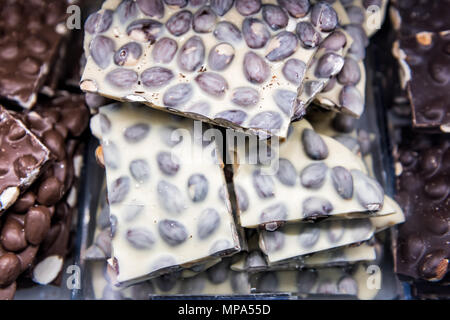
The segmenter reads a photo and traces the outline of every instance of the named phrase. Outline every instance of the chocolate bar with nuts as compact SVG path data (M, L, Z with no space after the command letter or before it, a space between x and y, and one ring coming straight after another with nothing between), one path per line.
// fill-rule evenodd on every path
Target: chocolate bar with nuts
M397 199L405 212L406 222L399 229L396 250L395 271L408 279L420 279L430 281L437 281L445 277L449 270L448 265L450 257L449 243L450 239L449 227L450 215L450 145L449 140L446 136L432 135L414 135L406 129L403 133L404 142L399 146L399 151L396 157L398 170L397 187L398 194Z
M316 270L312 269L296 271L281 271L257 273L250 277L252 292L261 293L291 293L302 296L351 296L358 299L367 300L373 299L378 293L380 289L376 284L381 283L382 273L380 272L372 276L375 287L368 287L368 279L371 275L366 272L366 265L362 262L350 268L325 268Z
M130 283L171 271L176 271L202 262L239 251L240 245L234 221L231 212L221 162L216 149L216 143L204 140L201 122L195 122L152 110L142 105L113 104L99 109L100 113L91 120L92 132L100 139L104 155L113 239L112 240L113 256L111 260L118 274L117 279L119 284Z
M407 87L409 98L411 103L413 126L417 128L446 132L450 132L450 108L448 104L450 97L449 89L450 73L450 29L448 30L435 33L427 32L422 32L410 37L401 39L394 43L393 52L400 64L400 75L403 86Z
M369 240L373 234L393 225L403 222L404 218L402 211L392 199L385 197L384 201L394 208L397 213L365 219L335 220L331 219L311 224L304 223L298 224L289 224L274 231L270 231L264 230L260 232L259 245L260 249L266 254L267 258L268 264L283 263L291 259L296 258L317 252L321 252Z
M37 94L47 77L58 54L61 42L67 31L65 23L66 11L69 2L65 0L40 0L36 1L20 0L4 0L0 5L0 28L1 32L0 43L0 97L13 101L24 108L29 109L33 107L37 100Z
M412 296L418 299L433 300L446 300L450 299L450 277L447 275L443 280L435 283L426 282L422 281L416 281L412 284L411 288L411 292Z
M77 151L80 137L88 126L89 112L84 105L84 100L82 96L63 93L56 98L40 101L33 111L15 114L52 152L54 159L39 178L5 213L0 231L0 288L10 287L20 275L35 265L36 258L56 238L61 246L67 243L67 237L58 237L61 231L60 220L72 213L68 208L73 208L76 191L72 188L75 177L79 176L81 157ZM51 283L58 275L60 270L48 269L46 264L44 279L40 283Z
M82 254L84 260L91 261L104 261L111 258L111 226L109 206L107 202L107 194L106 187L104 184L101 190L98 201L95 223L95 229L93 241L91 245Z
M352 40L350 48L345 57L345 62L341 71L330 80L320 93L316 97L315 102L325 108L343 112L359 118L364 111L365 101L365 86L366 80L365 69L363 61L366 55L365 51L369 43L367 34L368 29L365 18L368 11L363 11L364 7L374 5L367 3L363 4L361 0L345 3L345 8L344 12L338 12L338 16L345 16L351 20L344 28ZM381 6L381 0L379 5Z
M104 3L102 10L90 17L86 23L85 52L88 60L81 83L82 90L97 93L119 100L142 102L152 107L220 125L260 133L285 137L296 104L297 90L302 82L307 68L319 45L338 25L337 13L324 1L312 6L309 0L271 2L273 1L210 1L204 5L194 1L184 1L174 5L168 5L161 0L144 0L140 1L122 0L109 0Z
M0 148L1 152L0 157L0 215L11 206L12 206L22 192L26 190L38 177L45 168L45 166L50 159L50 150L20 121L11 115L7 110L0 106Z
M261 231L259 243L261 249L266 255L269 263L274 263L283 261L316 252L322 251L368 240L373 236L375 229L373 225L369 219L353 219L349 220L324 221L312 224L290 224L280 228L275 231Z
M419 1L401 0L391 0L390 16L394 29L398 32L400 37L410 37L421 32L438 32L448 30L450 30L450 3L446 0L437 1L435 0L423 0Z
M319 93L323 91L333 77L337 75L342 71L344 64L344 58L353 42L349 34L341 29L338 29L330 34L320 45L316 54L313 58L310 66L306 69L305 79L301 85L298 92L298 97L292 120L299 120L305 115L306 109ZM355 110L355 114L359 112L359 110Z
M227 139L229 152L227 162L235 161L233 178L238 207L239 218L242 226L248 228L255 228L262 226L272 231L285 222L297 222L329 217L369 217L394 213L393 205L384 202L384 191L377 181L367 175L365 166L361 159L336 140L316 133L305 119L293 124L288 139L280 144L273 137L270 142L260 141L253 137L230 132Z
M350 24L354 26L358 25L364 30L365 34L369 37L373 36L381 27L385 18L387 6L389 1L387 0L338 0L343 6L346 14ZM339 10L337 14L340 14ZM348 25L344 23L343 25Z
M83 161L84 143L76 144L76 149L68 142L67 155L73 162L73 181L70 188L66 193L64 197L55 207L55 213L52 218L51 226L46 237L43 241L40 247L36 258L32 266L31 275L33 281L42 285L53 284L59 286L61 283L63 272L63 263L70 251L72 243L71 239L74 223L77 217L77 204L78 190L80 186L81 173Z

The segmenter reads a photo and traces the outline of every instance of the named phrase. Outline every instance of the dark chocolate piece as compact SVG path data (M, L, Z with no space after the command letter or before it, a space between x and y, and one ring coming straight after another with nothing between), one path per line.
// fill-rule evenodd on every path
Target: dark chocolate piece
M66 11L68 4L66 0L38 0L34 1L24 0L2 0L0 7L0 96L13 101L25 108L30 108L36 103L37 93L44 82L58 52L61 41L67 31L65 25Z
M404 210L406 222L399 227L399 233L397 241L395 269L397 273L415 279L421 279L429 281L437 281L442 279L449 271L448 265L450 257L450 172L450 139L444 136L436 135L420 135L414 136L409 130L404 132L404 138L407 142L399 147L399 152L397 158L401 168L401 173L397 180L397 200Z
M450 132L450 31L437 33L422 33L415 36L400 40L400 48L406 53L406 62L411 72L411 78L407 85L408 92L412 107L413 125L418 128L430 128L439 129L445 132Z
M48 148L40 142L36 136L20 121L13 117L7 110L0 106L0 203L0 215L16 201L20 193L30 186L36 180L44 166L50 158L50 152Z
M399 21L394 21L394 25L398 25L400 34L402 36L411 36L417 33L425 31L430 32L437 32L446 30L450 30L450 1L446 0L422 0L418 1L404 0L392 0L393 5L393 9L397 11L399 15L394 15L393 19L398 19Z

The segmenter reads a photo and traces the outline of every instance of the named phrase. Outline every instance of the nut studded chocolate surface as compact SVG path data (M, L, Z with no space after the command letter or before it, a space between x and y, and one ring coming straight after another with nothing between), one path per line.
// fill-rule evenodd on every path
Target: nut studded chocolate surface
M93 132L101 139L106 167L108 194L113 229L112 250L118 273L117 280L121 283L145 277L153 277L171 270L234 252L240 249L239 241L233 218L230 213L228 200L222 202L220 195L227 197L223 173L217 160L215 143L203 144L200 136L194 136L193 120L182 119L147 108L143 105L115 104L100 109L100 114L91 121Z
M349 220L330 220L312 224L307 223L301 224L293 224L287 225L273 232L264 230L260 234L260 248L267 256L268 262L272 263L290 259L315 252L322 251L368 240L373 236L375 229L370 219L351 219Z
M450 97L450 30L434 33L420 33L412 37L400 39L397 55L400 60L400 64L403 69L404 80L407 84L407 88L411 103L413 118L413 125L418 128L428 128L437 129L446 132L450 132Z
M340 73L330 80L323 90L323 91L318 94L315 101L322 106L328 109L334 109L353 116L357 117L361 116L364 110L365 102L365 94L366 78L364 62L355 60L353 56L349 54L345 58L343 67Z
M84 100L82 96L65 93L59 93L57 98L40 101L33 111L29 111L22 113L14 113L50 150L54 158L35 182L7 211L4 216L4 222L0 229L0 287L12 285L20 274L35 266L36 258L44 255L47 250L57 246L66 248L69 244L70 218L76 205L77 191L73 186L76 179L80 176L81 164L81 158L79 147L80 137L88 126L89 111L84 105ZM61 269L55 269L53 264L46 264L35 280L39 279L39 283L46 284L53 281L60 273ZM67 252L61 252L60 260L62 265L63 257Z
M24 0L3 0L0 5L0 96L13 101L25 108L30 108L35 104L38 90L43 84L57 54L63 34L67 31L65 25L66 9L69 1L63 0L38 0L34 1Z
M401 37L409 37L421 32L438 32L448 30L450 30L450 0L422 0L418 1L404 0L391 0L392 5L390 9L390 16L394 28L399 31Z
M200 296L217 296L246 295L250 294L250 286L249 277L246 272L238 272L230 270L231 259L226 259L214 268L190 278L182 278L180 273L173 273L125 288L115 288L106 275L105 268L105 263L97 262L92 269L92 283L94 294L97 299L110 300L122 300L126 299L139 300L147 300L153 296L179 296L183 297Z
M132 1L109 0L104 3L103 10L86 21L85 50L88 60L81 84L82 90L94 92L120 100L141 101L154 107L196 118L200 118L217 124L285 137L295 105L296 95L310 61L321 41L337 26L338 18L333 8L323 3L313 6L306 0L294 2L286 1L246 1L212 2L205 6L184 2L182 7L164 5L162 0Z
M378 182L368 176L362 160L343 145L332 138L317 134L306 120L292 124L292 130L287 140L279 144L279 148L269 146L262 141L257 145L251 146L250 151L246 151L247 146L243 134L236 145L229 145L230 153L237 153L237 163L233 177L235 190L238 201L241 226L249 228L254 228L265 225L267 230L275 230L277 226L285 222L292 222L334 216L368 217L375 215L385 215L395 212L389 203L384 203L384 192Z
M411 141L400 146L397 162L401 165L402 171L398 178L397 183L398 194L397 199L405 211L406 221L399 229L396 254L396 272L414 279L435 280L442 279L448 272L448 261L450 257L450 195L450 140L444 136L415 136L411 137L411 133L405 132L405 136Z
M370 273L366 272L365 264L361 263L347 271L346 268L324 268L315 270L283 271L257 273L251 276L250 281L252 288L252 292L292 293L312 295L341 296L352 296L361 299L372 299L376 296L380 289L375 287L370 289L367 285ZM382 273L378 272L376 281L381 281Z
M305 79L299 91L298 103L293 116L292 119L295 120L301 119L306 113L306 108L327 85L333 77L337 76L341 71L344 65L344 57L347 53L353 42L353 41L349 34L341 29L339 29L330 34L322 43L319 48L311 63L311 66L306 70Z
M22 192L34 182L42 171L44 166L50 160L50 150L43 144L38 139L23 123L12 116L7 110L0 106L0 203L0 215L14 203Z
M367 36L369 37L375 34L381 27L383 23L385 16L387 7L389 0L335 0L341 2L345 9L345 13L349 22L353 26L358 25L362 27ZM339 16L342 12L337 11Z

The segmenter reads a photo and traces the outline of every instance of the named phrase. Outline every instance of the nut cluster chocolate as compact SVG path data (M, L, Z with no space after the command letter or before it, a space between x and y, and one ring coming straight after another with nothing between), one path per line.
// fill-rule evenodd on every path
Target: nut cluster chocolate
M65 23L66 11L69 1L63 0L40 0L36 1L20 0L3 0L0 7L0 96L13 101L24 108L32 108L37 101L37 93L43 85L57 55L63 38L67 32Z
M80 137L88 126L89 112L85 105L83 96L61 93L58 97L51 99L42 99L33 110L22 113L12 112L15 117L50 150L52 160L38 178L15 202L3 215L0 235L0 245L2 249L0 256L0 287L12 288L13 284L20 274L32 270L32 279L41 284L47 284L53 282L62 271L62 262L67 253L72 218L76 204L77 193L73 182L80 177L81 161ZM38 271L39 262L53 252L55 246L59 247L58 257L61 262L59 266L52 270L49 263L42 270ZM10 290L11 296L14 291Z

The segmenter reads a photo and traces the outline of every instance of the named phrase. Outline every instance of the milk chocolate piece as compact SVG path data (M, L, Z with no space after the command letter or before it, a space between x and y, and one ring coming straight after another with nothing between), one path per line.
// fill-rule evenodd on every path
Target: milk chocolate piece
M110 105L99 109L100 113L91 120L92 131L101 141L105 163L108 186L108 196L112 226L112 251L114 255L110 260L118 273L117 279L120 284L140 281L166 273L180 270L198 263L237 252L240 246L235 224L229 208L227 191L224 193L225 202L221 201L220 195L225 182L215 143L210 141L202 141L202 128L201 123L179 118L150 109L142 105L134 105L128 103Z
M448 30L450 30L450 3L446 0L441 1L429 0L414 1L406 0L391 0L392 4L390 11L391 20L395 29L398 31L401 37L409 37L421 32L438 32Z
M286 136L290 120L297 103L296 98L297 90L304 77L304 70L309 66L321 40L326 38L339 24L334 8L323 2L310 7L309 1L303 1L305 6L282 2L268 6L257 6L253 15L248 17L242 13L239 2L230 1L225 10L215 10L214 3L200 8L190 3L183 7L162 4L157 19L143 6L132 6L128 14L126 2L118 0L107 0L100 11L92 16L86 26L85 49L87 63L80 86L85 91L99 94L122 101L142 102L152 107L220 125L267 135ZM308 101L304 101L301 108L306 108ZM291 11L289 16L281 7ZM308 37L312 34L313 41Z
M404 135L404 142L399 148L399 152L396 158L400 170L397 182L398 193L397 198L405 213L406 221L399 229L397 242L395 268L396 272L411 279L421 279L431 281L437 281L445 277L449 270L448 266L450 255L450 248L448 244L450 240L449 226L450 214L450 145L447 136L431 135L414 135L406 129Z
M287 225L273 232L266 231L262 231L260 235L260 249L267 255L268 263L274 263L312 253L322 251L368 240L373 236L375 229L373 225L369 219L352 219L344 221L333 221L329 220L311 224L304 223L302 224L293 224Z
M413 124L415 128L439 130L445 132L450 132L450 107L447 102L450 98L449 88L450 80L450 71L449 67L450 63L450 30L434 33L423 32L411 37L400 39L394 47L394 53L400 61L401 71L401 76L404 82L407 86L408 93L411 103Z
M22 122L16 119L6 110L0 106L0 145L1 153L0 157L1 161L0 168L0 215L14 203L22 192L32 184L38 177L46 164L50 158L50 150L42 143L38 139Z
M62 39L67 31L65 24L66 11L69 1L63 0L40 0L36 1L18 0L4 0L0 7L0 27L2 34L0 41L0 96L13 101L27 109L33 107L37 99L37 93L43 84L52 66L54 60L57 55Z

